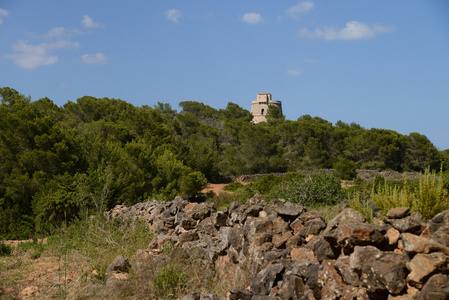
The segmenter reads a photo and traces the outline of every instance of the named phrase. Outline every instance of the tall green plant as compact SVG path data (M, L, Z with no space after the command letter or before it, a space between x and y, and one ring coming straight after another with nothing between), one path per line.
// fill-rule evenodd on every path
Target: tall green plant
M419 187L415 197L416 201L414 205L417 211L421 213L425 219L430 219L436 214L444 210L449 208L449 201L448 190L444 186L444 178L442 168L438 177L435 172L430 173L430 168L428 167L425 172L424 176L421 177L419 181Z
M377 190L373 189L371 197L377 208L384 216L387 213L389 209L396 207L410 207L411 211L420 212L424 219L430 219L436 214L444 210L449 208L449 198L448 191L445 187L442 169L438 177L435 171L431 172L430 168L426 168L425 173L419 178L417 186L415 188L411 188L409 184L405 183L402 188L395 186L389 186L387 182L383 185L379 186Z

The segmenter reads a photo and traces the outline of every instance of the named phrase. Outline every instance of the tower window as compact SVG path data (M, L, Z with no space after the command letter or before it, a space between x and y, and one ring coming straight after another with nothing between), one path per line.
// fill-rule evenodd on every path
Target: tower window
M264 115L264 109L261 110L261 115Z

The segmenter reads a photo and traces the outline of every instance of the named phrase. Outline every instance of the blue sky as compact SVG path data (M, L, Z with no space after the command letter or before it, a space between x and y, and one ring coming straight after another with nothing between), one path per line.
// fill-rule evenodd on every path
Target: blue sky
M391 129L403 134L418 132L425 135L441 150L449 149L449 0L398 0L392 1L366 0L276 1L272 0L218 1L205 0L127 1L103 0L0 0L0 86L9 86L36 100L46 96L60 106L84 96L119 98L138 106L155 105L158 101L170 104L179 111L178 103L182 101L199 101L216 108L224 108L229 101L248 109L258 93L272 93L273 99L281 100L287 119L294 120L305 114L320 117L334 123L340 120L348 123L355 122L366 128L380 128Z

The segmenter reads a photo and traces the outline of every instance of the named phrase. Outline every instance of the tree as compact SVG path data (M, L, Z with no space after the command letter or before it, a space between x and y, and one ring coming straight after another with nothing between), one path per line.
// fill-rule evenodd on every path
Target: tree
M343 180L351 180L355 178L356 178L357 174L356 167L354 162L344 158L340 158L333 166L334 170L333 176L334 174L334 176Z
M268 122L273 124L285 121L285 117L282 113L282 112L277 106L273 105L269 105L267 113L266 118Z

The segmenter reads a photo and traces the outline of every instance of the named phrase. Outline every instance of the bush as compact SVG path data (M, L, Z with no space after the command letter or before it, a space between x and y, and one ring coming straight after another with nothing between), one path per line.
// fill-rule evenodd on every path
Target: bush
M0 242L0 256L7 256L11 254L12 252L12 247L9 245L5 244L2 242Z
M232 182L223 187L224 192L225 191L229 191L233 192L236 191L241 188L244 187L241 183L237 182Z
M185 288L187 282L187 278L184 270L178 267L175 267L171 264L163 267L157 276L153 277L153 285L154 291L159 298L166 299L175 299L177 295L181 293Z
M289 181L284 181L274 190L272 198L277 199L281 198L291 202L303 205L313 206L332 205L344 200L344 194L340 185L340 181L328 174L315 174L304 178L298 177L293 177Z
M449 198L448 191L444 186L444 180L442 170L438 177L435 172L431 173L428 167L425 172L420 178L417 184L414 188L408 184L405 179L402 188L398 186L391 186L386 183L378 188L377 190L373 189L371 197L376 206L384 216L391 208L398 207L410 207L411 211L422 213L421 214L424 219L430 219L438 213L449 208Z
M17 251L29 252L32 259L36 259L40 257L46 248L47 247L43 243L36 240L32 241L20 242L17 247Z
M273 174L268 174L257 179L253 182L248 185L247 187L254 191L259 193L260 194L266 194L273 190L282 180L281 178L276 176ZM289 174L287 174L283 176L287 176Z
M358 211L364 215L365 216L368 223L373 223L375 218L374 215L374 203L370 200L369 195L364 195L362 192L358 191L354 191L349 197L349 207Z
M334 171L333 175L343 180L351 180L355 178L356 178L357 174L356 167L354 162L344 158L343 158L333 164Z

